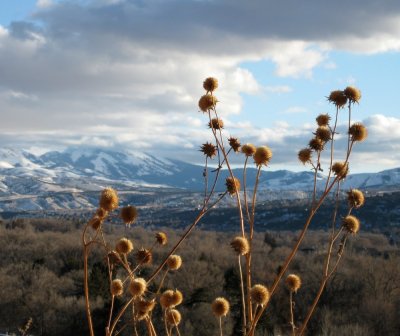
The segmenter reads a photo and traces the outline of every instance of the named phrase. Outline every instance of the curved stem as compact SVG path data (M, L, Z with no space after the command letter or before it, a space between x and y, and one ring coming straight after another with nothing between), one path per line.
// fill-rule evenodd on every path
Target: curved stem
M294 291L290 290L290 295L289 299L290 307L290 324L292 328L292 335L295 336L295 329L296 329L294 321L294 313L293 309L294 307L293 296L293 292Z

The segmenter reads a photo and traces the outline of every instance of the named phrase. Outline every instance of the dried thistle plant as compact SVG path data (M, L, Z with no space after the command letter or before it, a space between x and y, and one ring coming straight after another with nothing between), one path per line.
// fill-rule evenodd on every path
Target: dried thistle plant
M336 107L336 115L321 114L315 119L317 126L307 146L299 150L298 159L304 165L310 166L314 176L310 210L307 219L290 252L282 264L272 284L253 284L252 269L253 241L256 223L256 200L262 169L268 167L273 157L272 149L264 143L258 146L248 143L242 145L239 138L232 136L226 137L224 123L217 110L218 100L214 94L219 85L217 78L209 77L204 80L203 87L206 92L199 100L200 111L206 116L212 140L204 143L199 149L205 155L204 173L204 194L201 207L197 216L180 237L166 253L160 264L152 265L153 249L165 247L168 241L166 233L160 232L156 233L153 246L140 248L134 252L134 241L125 237L119 239L113 251L104 234L103 227L119 206L118 192L111 188L104 189L100 196L99 207L83 229L82 239L84 262L84 291L90 335L94 336L94 332L90 306L89 279L89 255L92 248L99 247L104 251L110 285L111 301L108 322L105 328L105 336L116 336L129 324L133 326L134 334L138 336L138 324L142 323L149 336L180 334L179 326L185 317L176 309L185 298L179 289L164 289L165 279L181 269L182 259L176 253L202 218L228 194L234 199L238 213L238 232L230 243L237 260L239 269L242 313L242 335L253 336L263 313L274 314L267 309L302 242L315 215L330 194L334 194L333 201L335 206L331 221L324 266L319 289L304 318L297 328L294 313L294 295L302 285L299 275L289 274L285 280L290 296L290 323L293 335L303 335L325 287L328 281L336 271L344 253L347 240L359 232L361 223L351 212L361 207L366 201L361 190L353 189L347 192L348 212L340 219L338 207L342 182L349 173L350 157L355 143L366 140L367 129L360 123L351 123L352 107L360 102L361 94L357 88L348 87L344 90L335 90L329 94L328 101ZM347 149L344 157L336 158L335 145L340 113L347 107L348 116L347 124ZM221 296L211 303L212 312L219 321L219 332L223 335L222 318L228 314L230 307L229 301ZM133 224L140 213L136 207L128 205L121 208L118 217L127 227ZM231 164L231 154L243 153L243 177L234 176ZM250 191L247 182L247 167L253 163L257 172L254 187ZM226 191L217 195L216 188L222 169L226 169L229 175L225 180ZM161 310L164 331L156 330L152 312L156 309ZM328 173L321 193L317 189L317 176L323 171ZM119 312L114 311L114 302L117 297L121 302ZM129 316L127 324L119 325L125 315ZM140 272L145 266L149 272L144 277ZM210 169L209 164L212 160L217 169ZM329 164L323 166L325 156Z

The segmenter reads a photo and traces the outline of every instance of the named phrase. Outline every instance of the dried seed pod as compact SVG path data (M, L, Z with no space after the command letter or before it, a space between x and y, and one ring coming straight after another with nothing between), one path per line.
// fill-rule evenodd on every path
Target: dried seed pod
M181 315L179 311L175 309L171 309L166 312L166 320L169 325L171 325L178 326L181 321Z
M250 143L243 145L241 148L242 153L249 157L254 155L256 151L256 147L252 144L248 144Z
M349 129L348 133L350 134L352 141L360 141L358 142L364 141L367 137L368 133L366 127L360 123L354 123Z
M269 291L265 286L260 284L257 284L253 286L250 291L251 299L253 302L259 305L265 305L269 300L270 296Z
M99 204L100 208L101 208L107 211L111 211L115 210L118 206L119 199L117 193L114 189L110 188L107 188L102 191L100 198Z
M348 202L350 207L359 208L364 205L365 200L363 192L357 189L349 189L351 190L347 193L348 197Z
M234 152L238 152L240 148L241 145L239 140L237 138L231 137L228 140L229 144L233 150Z
M168 240L167 235L163 232L157 232L155 236L156 240L159 245L163 245L162 246L167 244Z
M234 251L239 255L244 255L248 253L250 249L250 247L247 239L243 237L239 236L237 236L232 240L230 244Z
M222 297L217 297L213 302L211 306L212 311L216 317L220 317L225 316L228 314L230 307L229 301Z
M119 279L114 279L111 283L111 289L110 287L111 294L115 296L119 296L123 294L123 282Z
M298 152L298 157L300 161L304 164L311 161L312 153L312 152L310 148L304 148Z
M346 231L352 234L356 234L359 230L360 228L360 224L359 220L355 216L349 215L344 218L342 224Z
M150 250L142 248L143 249L141 249L137 251L135 256L137 263L143 265L147 265L152 263L152 254Z
M168 259L167 261L167 265L170 270L177 270L181 267L182 263L182 260L180 256L178 255L171 255Z
M272 153L271 149L267 146L261 146L256 149L256 151L253 156L254 161L257 166L266 165L267 165L272 157Z
M121 218L126 225L129 225L133 223L136 219L138 215L138 211L137 211L136 207L130 205L122 208L120 214Z
M298 275L294 274L289 274L285 282L290 291L295 292L301 287L301 279Z
M222 129L224 128L224 124L222 120L218 118L212 118L210 122L208 124L209 128L212 128L217 130Z
M230 195L236 194L235 193L240 191L240 180L236 178L235 178L230 177L226 178L226 184L227 190Z
M337 107L339 108L343 108L346 104L347 102L347 98L343 91L339 90L336 90L331 92L328 98L328 101L332 103Z
M208 94L206 94L201 97L198 104L201 111L203 112L207 112L211 109L214 108L217 102L217 100L215 96Z
M145 292L147 288L147 283L145 279L141 278L135 278L137 279L133 279L130 283L129 290L132 296L137 297L142 296Z
M200 151L204 153L203 154L210 158L213 158L217 153L217 147L211 143L206 142L206 143L202 145Z
M133 249L133 245L132 241L126 238L122 238L117 242L116 247L116 251L121 254L126 254L130 253Z
M356 102L358 103L361 98L361 91L357 88L352 86L348 86L344 91L345 96L349 99L350 102Z
M215 91L218 87L218 81L217 79L212 77L209 77L205 79L203 83L203 87L207 92L211 92Z
M328 125L331 118L330 117L328 114L320 114L316 119L316 121L319 127L320 126L326 126Z

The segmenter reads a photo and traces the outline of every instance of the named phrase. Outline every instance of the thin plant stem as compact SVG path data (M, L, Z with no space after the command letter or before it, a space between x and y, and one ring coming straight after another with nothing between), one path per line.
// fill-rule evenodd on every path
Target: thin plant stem
M294 321L294 307L293 296L293 292L291 289L290 291L289 301L290 305L290 324L292 328L292 335L295 336L295 329L296 329Z
M247 167L248 157L246 154L246 158L244 163L243 176L243 182L244 198L245 208L249 224L250 226L250 220L251 222L249 208L248 204L247 193L247 183L246 179L247 173Z
M308 323L317 305L322 294L329 279L333 274L336 270L338 266L342 256L342 253L340 253L336 262L331 272L323 277L318 291L316 297L315 297L313 302L301 327L298 334L300 336L302 336L304 333ZM343 244L342 251L343 251L347 238L347 234L344 239Z
M169 269L167 268L164 274L161 279L160 284L157 290L156 295L157 296L160 292L163 285L166 277L168 273Z
M242 269L241 262L241 256L239 253L238 258L239 272L240 278L241 292L242 300L242 304L243 322L243 332L245 336L246 330L246 324L247 326L246 317L246 308L245 295L244 286Z
M107 330L111 329L110 328L112 317L113 310L114 306L114 303L115 295L112 295L111 301L111 305L110 309L108 322L107 326Z
M318 171L320 167L320 159L321 151L318 151L317 162L316 166L314 168L315 170L314 175L313 190L312 203L312 207L313 209L316 201L317 185L317 177Z
M115 318L111 326L110 331L110 335L112 335L114 330L116 326L116 325L126 310L132 302L133 302L134 298L131 298L123 307L119 312Z
M205 188L204 193L204 204L205 204L207 197L208 181L208 157L207 155L205 160L204 177Z
M336 112L335 121L333 129L331 129L331 135L332 133L331 141L330 156L330 160L328 176L326 181L325 190L329 184L332 172L332 168L334 153L334 137L336 133L337 124L338 118L339 107L337 105L336 109Z
M83 253L84 255L84 285L85 301L85 305L86 313L88 321L90 336L94 336L94 333L92 320L91 313L89 296L88 275L88 246L87 246L85 237L88 224L86 224L82 234Z
M219 320L219 322L220 336L223 336L222 323L222 318L220 315Z

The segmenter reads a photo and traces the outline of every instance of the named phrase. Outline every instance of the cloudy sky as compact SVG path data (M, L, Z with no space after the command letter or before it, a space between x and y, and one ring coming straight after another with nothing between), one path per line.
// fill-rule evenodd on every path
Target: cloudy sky
M396 0L331 1L261 0L245 1L231 0L0 0L0 140L3 146L33 148L37 151L62 148L66 146L101 146L143 151L166 157L180 158L194 162L201 162L200 145L211 138L204 115L198 111L197 102L203 93L202 82L208 75L219 78L220 87L216 93L220 102L218 108L226 126L225 134L239 137L241 141L270 146L275 154L271 168L305 169L297 162L296 152L306 145L314 128L315 117L321 113L334 113L334 108L325 101L330 92L353 84L361 89L363 98L353 111L352 120L362 122L369 128L369 139L356 147L351 166L353 172L376 171L400 166L400 110L398 101L400 70L400 2ZM343 123L347 114L342 111Z

